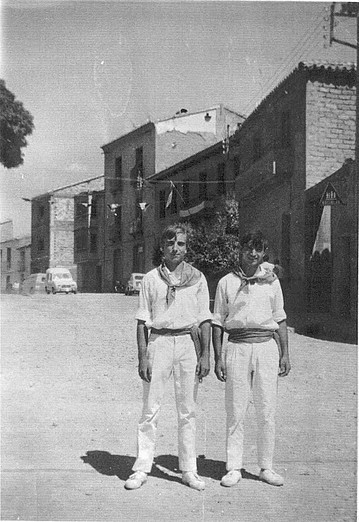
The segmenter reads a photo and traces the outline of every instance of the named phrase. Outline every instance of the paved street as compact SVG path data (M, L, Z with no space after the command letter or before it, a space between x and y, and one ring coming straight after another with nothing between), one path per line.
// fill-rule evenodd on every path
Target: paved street
M177 467L176 419L172 385L162 411L158 436L156 465L146 485L136 491L126 491L123 487L136 453L136 425L140 414L142 386L137 374L137 356L134 315L138 298L114 294L2 296L2 520L167 521L218 521L335 522L356 520L356 427L357 349L355 345L323 341L290 333L292 372L288 378L280 380L277 422L276 470L285 476L285 487L275 488L258 481L255 446L255 424L253 406L249 409L246 435L244 480L234 488L221 488L219 481L224 469L225 418L223 386L212 373L200 386L198 409L198 467L207 484L204 492L194 491L182 485Z

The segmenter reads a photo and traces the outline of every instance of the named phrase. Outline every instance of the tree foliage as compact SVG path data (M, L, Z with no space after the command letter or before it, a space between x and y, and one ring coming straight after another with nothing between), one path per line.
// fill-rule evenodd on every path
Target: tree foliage
M238 265L239 261L239 235L240 231L238 203L233 195L226 198L222 197L219 208L210 219L203 219L195 223L190 221L180 224L186 226L188 237L187 260L206 275L211 278L217 279ZM157 245L154 251L153 258L154 265L157 266L161 261L161 252L160 245Z
M189 261L208 276L219 277L237 266L239 262L239 237L240 229L238 203L233 196L225 198L222 198L219 209L214 215L212 219L203 220L196 224L189 224L189 238L190 236L188 257Z
M14 94L6 88L4 80L0 80L0 162L7 168L15 168L24 163L22 149L27 146L26 136L31 135L34 128L33 117L24 107L21 101L16 100Z

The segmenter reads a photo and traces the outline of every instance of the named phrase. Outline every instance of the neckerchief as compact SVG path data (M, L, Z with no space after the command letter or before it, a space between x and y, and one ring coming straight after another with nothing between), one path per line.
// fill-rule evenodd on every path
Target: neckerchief
M277 277L276 275L270 267L260 265L256 272L253 276L247 276L241 267L238 267L238 269L232 271L234 275L235 275L241 279L241 283L237 294L246 286L250 284L258 283L262 282L269 283L273 282Z
M168 306L172 303L175 298L176 292L176 288L181 287L186 287L191 286L197 283L201 276L201 272L199 271L191 265L183 261L183 266L181 275L179 283L175 284L172 283L165 269L165 265L163 262L157 269L160 277L168 286L166 297L166 302Z

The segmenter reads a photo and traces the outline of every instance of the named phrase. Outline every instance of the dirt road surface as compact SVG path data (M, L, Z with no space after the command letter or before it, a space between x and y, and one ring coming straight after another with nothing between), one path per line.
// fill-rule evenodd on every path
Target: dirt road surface
M2 520L143 521L281 521L335 522L356 520L356 440L357 346L318 340L290 333L292 374L279 382L279 402L277 418L276 470L285 476L285 487L274 488L257 480L254 408L249 408L246 432L244 479L234 488L222 488L219 481L225 469L225 434L224 389L213 373L201 384L198 402L198 468L206 483L205 492L197 492L181 484L177 460L176 418L172 382L161 415L158 436L156 464L147 483L137 491L126 491L123 487L136 455L136 428L141 409L142 384L137 374L137 356L134 315L138 298L114 294L80 294L68 296L64 295L2 295Z

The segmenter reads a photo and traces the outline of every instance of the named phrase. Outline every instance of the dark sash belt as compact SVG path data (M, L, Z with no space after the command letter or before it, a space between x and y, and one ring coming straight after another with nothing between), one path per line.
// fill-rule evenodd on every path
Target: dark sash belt
M268 341L275 338L275 331L266 329L248 328L242 329L235 329L229 330L229 334L228 341L234 343L259 343Z
M194 344L198 360L201 357L202 351L199 327L195 325L190 328L176 329L168 329L164 328L160 329L151 328L151 334L167 336L179 336L189 334Z
M183 329L169 329L165 328L159 329L152 328L150 332L157 335L172 336L177 336L181 335L190 334L190 330L189 328Z
M233 329L228 331L229 336L228 339L229 342L238 343L259 343L268 341L274 338L277 344L278 348L279 355L281 358L282 351L281 349L279 336L277 331L263 329L249 328L247 329Z

